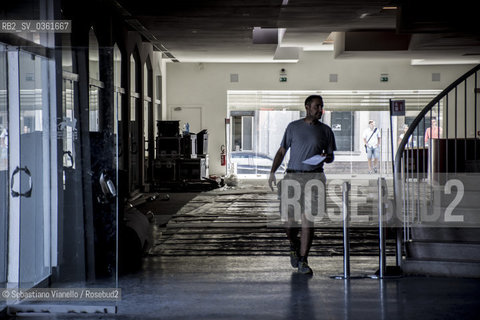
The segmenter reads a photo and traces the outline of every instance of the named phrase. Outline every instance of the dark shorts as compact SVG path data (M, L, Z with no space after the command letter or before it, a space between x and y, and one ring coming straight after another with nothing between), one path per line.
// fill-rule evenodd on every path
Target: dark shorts
M305 217L310 219L318 215L320 211L325 213L326 195L326 178L324 172L295 172L291 172L286 174L284 178L278 183L278 198L280 202L281 221L303 221Z

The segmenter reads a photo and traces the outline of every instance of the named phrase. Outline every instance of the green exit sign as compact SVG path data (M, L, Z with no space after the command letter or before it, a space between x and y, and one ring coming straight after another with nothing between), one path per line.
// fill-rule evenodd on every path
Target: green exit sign
M279 80L281 82L287 82L287 77L280 77Z
M380 79L381 82L388 82L389 78L388 79L388 74L381 74Z

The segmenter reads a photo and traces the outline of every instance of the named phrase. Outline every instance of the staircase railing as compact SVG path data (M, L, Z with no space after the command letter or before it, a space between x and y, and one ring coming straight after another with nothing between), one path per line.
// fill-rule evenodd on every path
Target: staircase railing
M480 133L477 127L477 119L479 115L477 105L477 96L480 92L477 85L477 75L480 68L478 64L455 81L444 90L427 105L410 124L397 150L395 158L395 197L397 217L403 225L403 239L404 243L411 240L411 229L414 224L421 223L425 213L431 212L435 188L438 183L444 182L449 173L474 172L479 172L480 148Z

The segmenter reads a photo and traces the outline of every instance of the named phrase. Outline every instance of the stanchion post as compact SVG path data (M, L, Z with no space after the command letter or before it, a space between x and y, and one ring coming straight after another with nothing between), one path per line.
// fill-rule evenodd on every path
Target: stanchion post
M344 274L343 273L344 280L350 278L350 257L349 234L349 223L348 200L348 196L350 188L350 182L345 181L342 186L342 200L343 222L343 234L344 240L343 238L344 259L343 264Z
M379 278L382 279L384 278L386 262L385 249L385 245L384 222L384 214L383 199L384 187L387 181L383 178L379 177L378 180L378 211L379 233Z

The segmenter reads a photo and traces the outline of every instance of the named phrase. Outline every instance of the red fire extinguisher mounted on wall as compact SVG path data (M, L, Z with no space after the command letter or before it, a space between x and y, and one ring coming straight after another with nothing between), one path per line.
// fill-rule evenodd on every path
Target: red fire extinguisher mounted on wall
M226 164L226 156L225 147L223 144L221 147L221 152L220 156L221 160L221 166L225 166Z

